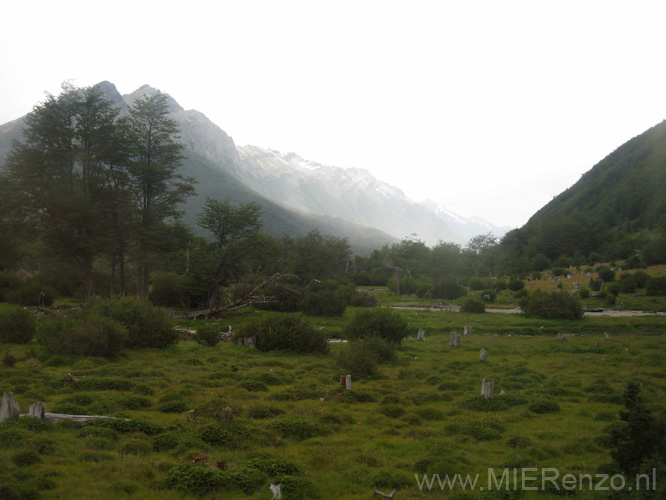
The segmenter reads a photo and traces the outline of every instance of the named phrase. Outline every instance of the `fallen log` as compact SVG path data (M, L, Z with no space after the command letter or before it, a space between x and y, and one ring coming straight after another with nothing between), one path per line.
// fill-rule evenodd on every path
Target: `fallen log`
M374 495L393 500L394 498L395 493L399 490L395 489L390 494L386 494L380 491L376 490L373 491Z

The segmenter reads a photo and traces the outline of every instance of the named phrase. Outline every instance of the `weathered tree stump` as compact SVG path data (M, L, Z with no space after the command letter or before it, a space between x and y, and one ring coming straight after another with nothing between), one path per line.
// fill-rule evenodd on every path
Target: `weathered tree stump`
M20 408L18 402L14 398L12 392L4 392L3 395L2 402L0 406L0 423L7 420L19 418L20 414Z
M243 345L247 346L251 348L255 348L256 346L256 336L252 336L250 337L246 337L238 338L237 342L239 345Z
M344 388L346 388L346 376L342 375L340 377L340 386Z
M281 484L276 485L272 484L270 484L269 489L273 494L273 496L272 500L277 500L282 498L281 489Z
M484 398L488 399L492 399L494 390L494 380L486 378L485 377L482 381L482 385L481 394Z
M450 334L450 343L449 341L450 346L458 347L460 344L460 335L457 331L452 331Z
M425 341L425 330L423 329L419 329L417 333L417 340L424 341Z
M472 333L472 327L468 325L465 325L463 335L471 335Z
M41 420L45 420L46 408L44 403L38 401L29 406L29 411L28 416L32 418L37 418Z
M483 348L481 348L480 351L480 361L485 361L487 357L487 353L485 349Z
M352 376L349 374L348 374L345 379L345 386L347 390L351 390L352 388Z

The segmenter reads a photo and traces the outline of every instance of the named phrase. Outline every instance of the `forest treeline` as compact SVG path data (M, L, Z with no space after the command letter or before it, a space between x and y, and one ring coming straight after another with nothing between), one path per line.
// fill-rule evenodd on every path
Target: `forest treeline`
M47 303L54 295L79 297L136 295L162 305L215 314L255 304L265 308L336 313L343 304L371 302L371 298L355 291L357 285L388 286L399 294L411 293L452 300L488 278L521 279L542 270L622 260L629 269L666 262L666 217L656 217L653 203L649 225L608 220L608 214L575 210L552 218L536 217L524 227L506 234L501 241L490 234L476 236L465 246L443 242L429 248L415 236L377 250L367 257L354 256L347 240L313 231L303 236L271 236L263 233L262 210L256 203L234 204L226 200L206 199L194 229L179 222L184 200L196 193L196 179L183 177L178 168L187 151L179 141L177 124L170 118L166 94L139 97L123 114L95 87L79 88L65 85L60 95L48 95L26 118L23 143L14 143L0 176L0 295L17 301Z

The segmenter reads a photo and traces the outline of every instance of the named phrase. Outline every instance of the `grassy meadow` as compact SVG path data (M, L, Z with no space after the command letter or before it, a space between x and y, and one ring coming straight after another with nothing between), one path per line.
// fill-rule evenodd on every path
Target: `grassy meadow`
M648 405L656 414L666 409L666 317L587 317L577 322L531 319L513 314L474 314L409 308L400 310L413 334L401 343L396 363L381 365L378 378L353 380L351 392L341 386L337 359L348 345L331 342L328 354L308 355L259 351L228 342L212 348L196 343L185 333L179 343L163 350L125 350L116 359L52 356L36 343L0 346L0 353L10 353L17 363L0 365L0 390L13 392L24 414L34 401L45 401L47 412L115 416L127 421L52 424L25 418L0 424L0 484L10 485L15 498L69 499L271 499L270 483L283 483L283 498L370 499L376 489L387 494L397 488L396 498L562 498L550 482L536 492L488 485L488 469L493 469L498 481L504 469L555 468L562 474L595 474L607 470L611 461L605 430L619 421L623 391L628 380L640 380ZM480 474L475 490L423 485L423 477ZM192 463L235 473L233 488L207 476L190 476ZM350 307L342 318L308 318L335 338L355 311ZM219 321L220 329L242 331L247 315ZM490 402L479 396L483 377L495 380L495 396ZM472 335L462 336L460 347L449 346L449 331L462 331L465 324L472 326ZM607 498L608 491L573 490L565 493L578 498ZM429 305L415 298L404 300L379 292L385 304ZM195 329L200 322L174 320L174 326ZM426 331L425 342L415 339L419 327ZM510 307L510 292L497 300ZM489 355L484 362L478 358L482 347ZM556 333L577 334L557 341Z

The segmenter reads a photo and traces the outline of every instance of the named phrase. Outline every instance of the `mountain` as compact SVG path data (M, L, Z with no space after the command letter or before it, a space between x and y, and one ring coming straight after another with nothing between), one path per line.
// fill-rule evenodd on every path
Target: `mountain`
M430 210L406 197L402 191L379 180L366 170L358 168L341 168L307 160L292 152L284 154L274 150L253 146L237 147L240 161L235 166L234 173L237 178L271 200L279 201L293 208L324 216L337 216L354 223L377 228L397 238L403 238L415 233L418 238L430 245L436 244L439 240L461 242L461 237L453 232L447 225Z
M237 149L232 138L199 111L183 109L174 98L169 97L170 116L179 124L181 142L185 145L185 157L179 170L184 176L196 178L196 196L189 197L184 205L183 222L197 231L195 221L202 208L206 197L228 200L237 203L257 202L262 208L262 217L265 232L279 237L284 235L296 237L318 228L322 233L337 237L347 237L354 252L363 255L368 255L372 250L398 241L398 239L377 229L350 222L334 215L324 216L305 212L268 199L239 180L233 173L239 160ZM153 94L158 91L146 84L128 95L121 95L112 83L106 81L96 84L108 100L120 109L121 115L127 113L130 106L139 97ZM14 140L22 141L25 121L23 117L0 126L0 169Z
M584 175L579 181L559 195L532 216L526 225L531 226L538 225L546 220L551 220L583 212L595 222L632 232L641 228L652 229L656 227L660 220L666 213L666 120L621 145Z
M635 254L642 254L646 262L657 262L662 259L657 255L663 252L663 236L666 229L666 120L631 139L603 159L587 172L572 186L557 196L532 216L522 228L509 232L503 240L503 246L513 248L515 261L521 255L539 259L543 263L541 256L554 260L562 256L587 258L592 252L596 253L594 260L601 258L605 260L625 259Z
M497 226L479 217L465 218L445 208L442 204L431 199L427 199L421 202L421 205L433 212L447 224L453 232L463 238L465 242L478 235L491 233L494 236L500 239L513 228L509 226Z

